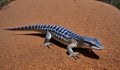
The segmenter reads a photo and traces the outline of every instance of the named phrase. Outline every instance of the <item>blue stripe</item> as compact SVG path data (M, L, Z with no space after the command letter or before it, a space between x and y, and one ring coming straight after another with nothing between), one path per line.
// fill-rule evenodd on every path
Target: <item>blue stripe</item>
M51 28L52 31L56 31L55 30L57 26L53 25Z
M60 31L58 31L60 27L58 26L55 27L55 32L59 33L58 32Z
M43 30L46 30L46 25L43 25Z
M71 32L67 30L68 31L64 34L67 35L71 36Z
M79 35L75 33L72 35L72 37L77 38L79 38Z
M48 30L50 25L47 25L46 28Z
M63 28L61 31L61 33L63 33L68 29Z
M34 29L34 25L33 26L32 24L31 29Z
M57 30L60 32L61 32L63 28L61 27Z
M40 25L40 29L42 29L42 25Z
M50 25L49 28L50 31L52 31L52 29L53 25Z
M52 29L54 30L56 27L57 26L53 26Z

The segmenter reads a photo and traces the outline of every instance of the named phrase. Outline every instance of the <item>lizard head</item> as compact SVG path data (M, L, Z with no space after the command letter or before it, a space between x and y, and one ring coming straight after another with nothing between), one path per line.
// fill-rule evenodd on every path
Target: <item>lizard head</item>
M87 37L83 37L83 43L86 47L87 45L87 48L94 49L99 49L97 50L103 49L103 47L101 43L98 39L94 38Z

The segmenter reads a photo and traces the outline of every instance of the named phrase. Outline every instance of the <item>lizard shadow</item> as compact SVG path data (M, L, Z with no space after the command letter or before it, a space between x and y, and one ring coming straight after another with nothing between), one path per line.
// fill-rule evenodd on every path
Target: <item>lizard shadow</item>
M72 49L76 52L78 52L83 55L90 58L96 59L100 59L100 57L91 50L89 49L78 48L74 48ZM62 48L66 49L66 45L63 44L59 42L52 38L50 41L56 45ZM36 33L33 33L29 34L16 34L19 35L26 35L37 36L45 38L45 34ZM67 54L68 54L68 53L67 52Z

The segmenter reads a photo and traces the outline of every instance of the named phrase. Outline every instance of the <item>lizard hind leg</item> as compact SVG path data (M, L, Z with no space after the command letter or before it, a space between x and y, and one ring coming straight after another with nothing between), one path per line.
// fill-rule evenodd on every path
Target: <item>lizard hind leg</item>
M52 42L49 42L52 37L50 32L48 30L45 37L45 39L43 45L45 47L50 47L51 43Z

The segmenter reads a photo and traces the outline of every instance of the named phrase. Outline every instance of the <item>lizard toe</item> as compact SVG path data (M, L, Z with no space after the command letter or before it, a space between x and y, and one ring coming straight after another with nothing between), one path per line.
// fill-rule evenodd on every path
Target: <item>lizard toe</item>
M80 58L80 54L78 52L74 52L69 55L69 56L74 58L77 59L75 58Z
M43 46L45 47L49 47L53 44L50 42L46 42L48 43L44 43Z

